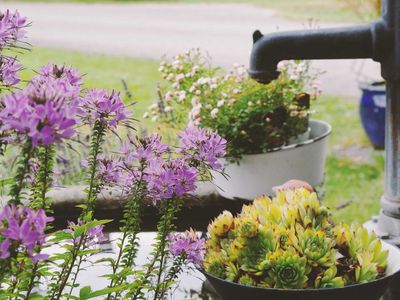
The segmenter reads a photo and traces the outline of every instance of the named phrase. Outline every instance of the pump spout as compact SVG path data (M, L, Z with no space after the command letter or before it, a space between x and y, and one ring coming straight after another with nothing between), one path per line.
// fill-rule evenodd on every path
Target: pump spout
M374 54L373 39L373 30L374 26L368 25L329 29L280 32L266 35L262 35L260 31L255 31L253 35L254 43L250 59L250 68L249 73L251 77L261 83L268 83L280 76L277 67L278 63L283 60L300 59L338 59L373 58Z

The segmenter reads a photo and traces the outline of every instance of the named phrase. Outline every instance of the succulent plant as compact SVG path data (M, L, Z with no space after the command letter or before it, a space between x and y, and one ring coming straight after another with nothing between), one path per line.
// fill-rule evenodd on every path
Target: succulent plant
M228 211L224 211L221 215L216 218L209 226L209 233L216 237L224 237L230 230L233 226L234 218L232 214Z
M344 279L341 277L337 277L337 269L335 265L332 265L331 267L326 270L322 273L318 274L315 280L315 287L318 288L337 288L342 287L346 284L345 283Z
M308 280L307 274L310 272L310 268L308 268L307 264L307 260L305 257L301 257L293 248L289 248L289 249L285 251L279 250L273 253L267 258L269 262L267 265L269 265L269 270L268 275L267 282L269 282L271 287L278 288L292 289L296 289L305 288Z
M285 190L277 191L277 196L271 199L265 196L255 199L251 205L243 206L241 213L234 217L230 212L224 212L211 223L208 228L208 239L206 243L206 252L203 265L205 271L215 276L234 282L245 285L269 288L299 289L304 288L331 288L371 281L384 275L387 267L388 252L382 249L381 242L374 233L370 233L363 227L358 225L336 224L332 220L328 209L320 203L316 194L304 188L293 190Z

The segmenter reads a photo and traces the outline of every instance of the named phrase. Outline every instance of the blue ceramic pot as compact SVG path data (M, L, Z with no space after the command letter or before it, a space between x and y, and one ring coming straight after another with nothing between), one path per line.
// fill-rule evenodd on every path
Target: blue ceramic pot
M360 87L362 91L362 96L360 104L360 115L363 127L370 141L375 149L384 149L385 141L385 122L386 100L386 90L384 81L371 84L361 84Z

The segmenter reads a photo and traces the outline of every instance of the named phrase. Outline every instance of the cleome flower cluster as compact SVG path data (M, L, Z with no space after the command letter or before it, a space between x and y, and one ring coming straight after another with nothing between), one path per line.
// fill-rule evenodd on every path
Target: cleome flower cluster
M387 263L388 252L383 250L381 243L374 233L370 233L362 226L342 224L334 224L327 208L321 205L316 194L305 189L301 188L294 190L278 191L275 198L262 197L255 200L252 205L244 206L240 214L235 217L229 212L225 211L210 224L208 230L208 238L206 242L206 252L203 264L205 271L217 277L244 285L268 288L299 289L313 289L338 287L371 281L385 275Z
M19 47L18 45L20 41L24 38L26 33L24 29L27 25L27 19L21 16L17 11L13 13L9 10L3 11L5 12L0 11L0 50L4 49L8 49L12 51ZM3 85L7 87L13 86L19 83L20 79L18 72L22 69L22 65L18 63L17 58L7 55L0 54L0 87Z
M222 165L219 160L225 155L227 141L214 132L196 127L190 127L178 134L179 146L174 147L163 143L159 135L138 135L134 129L130 111L124 102L119 92L95 88L87 90L79 70L66 65L47 64L38 70L33 78L25 84L12 89L11 85L17 84L19 65L6 65L17 60L5 55L3 50L18 48L27 21L18 14L7 11L0 14L0 156L5 156L12 151L18 151L14 169L10 167L11 178L2 181L4 191L8 193L7 202L0 210L0 299L78 299L90 299L104 296L104 299L165 299L176 283L186 263L200 264L203 258L205 241L193 230L182 233L176 233L175 221L186 199L193 196L199 181L211 180L211 170L221 172ZM52 226L59 225L59 218L55 219L50 191L54 185L57 168L64 161L60 154L65 148L72 149L78 142L88 147L88 153L82 161L82 174L85 178L85 199L79 207L79 217L67 221L66 228L57 229ZM105 225L113 220L97 220L94 215L99 195L111 188L121 191L124 202L120 228L121 236L116 242L117 254L107 255L100 260L90 259L101 251L99 245L107 240L104 233ZM145 264L138 264L137 259L140 243L141 226L144 210L150 204L156 209L157 232ZM108 281L105 286L80 286L82 271L104 262L108 267L105 272L97 275ZM116 135L122 144L123 140L119 135L122 126L128 137L119 152L106 151L105 143L111 134ZM86 137L82 142L83 132Z

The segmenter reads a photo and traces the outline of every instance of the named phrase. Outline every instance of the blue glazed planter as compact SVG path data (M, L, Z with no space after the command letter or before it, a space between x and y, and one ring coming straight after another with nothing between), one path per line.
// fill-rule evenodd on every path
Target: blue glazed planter
M371 84L361 84L360 87L362 91L362 96L360 104L360 115L363 127L371 143L375 149L384 149L385 141L385 122L386 100L386 90L384 82L379 82Z

